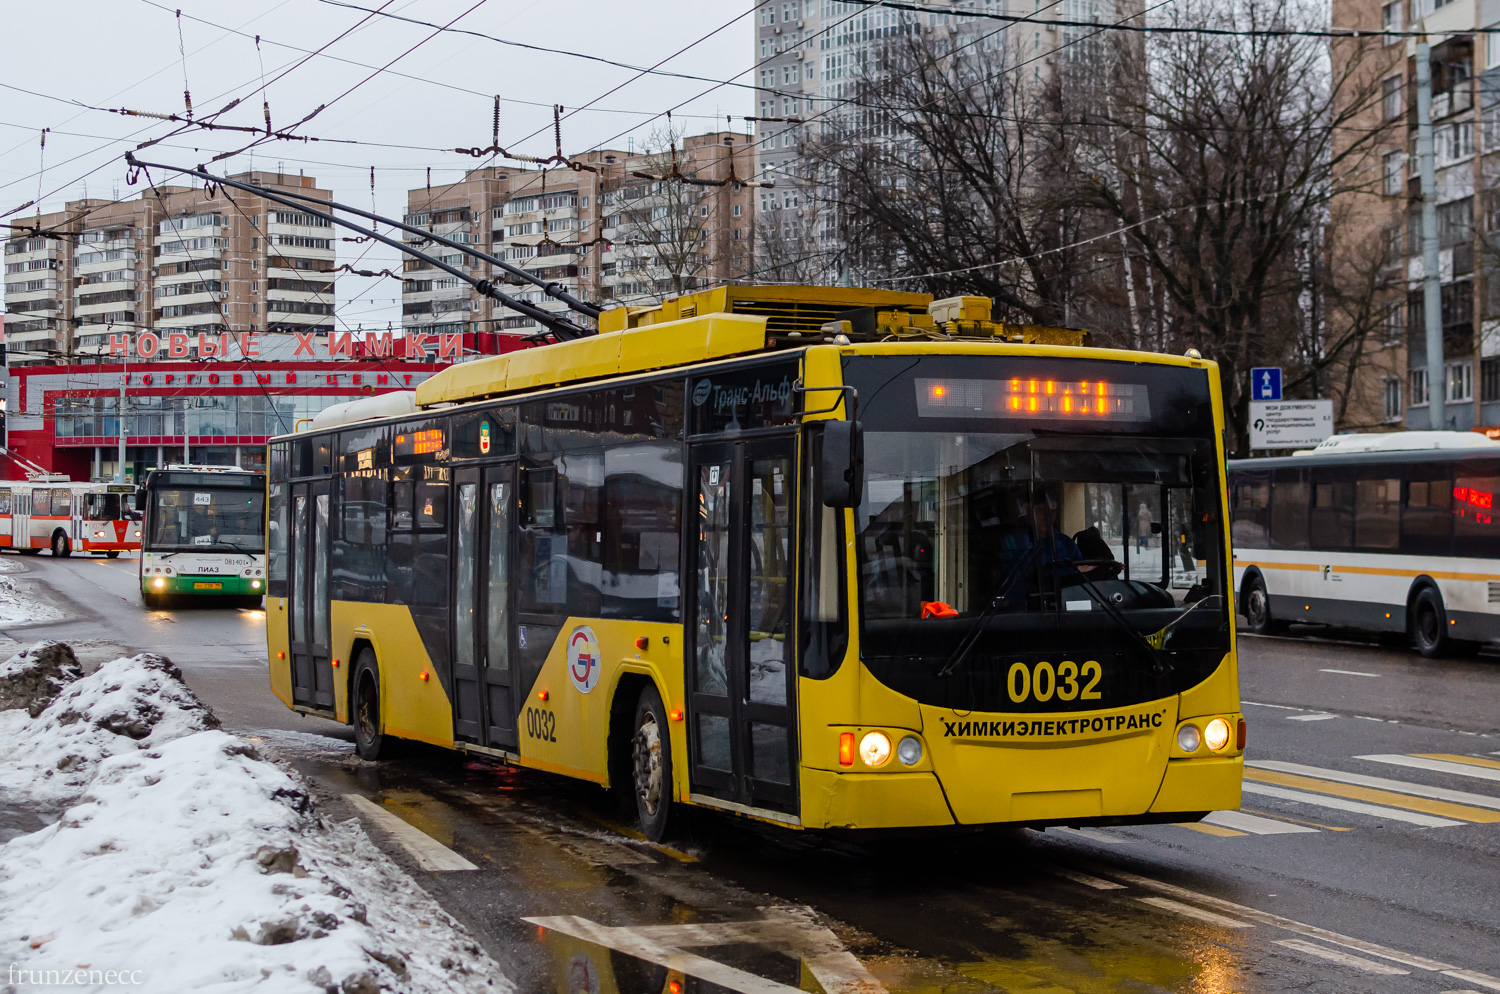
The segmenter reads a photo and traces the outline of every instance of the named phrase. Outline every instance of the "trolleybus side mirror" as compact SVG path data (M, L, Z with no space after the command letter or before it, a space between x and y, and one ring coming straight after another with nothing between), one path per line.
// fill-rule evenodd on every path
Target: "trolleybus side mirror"
M863 426L857 421L827 421L823 433L821 473L823 503L830 507L855 507L860 503L864 473Z
M136 511L143 512L146 508L146 492L142 489L135 492L133 496L133 506Z

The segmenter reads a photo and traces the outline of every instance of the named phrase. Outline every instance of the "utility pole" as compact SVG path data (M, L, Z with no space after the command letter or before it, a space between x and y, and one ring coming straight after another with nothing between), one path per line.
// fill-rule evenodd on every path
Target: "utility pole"
M1417 119L1418 129L1416 152L1419 166L1424 273L1424 323L1427 366L1427 391L1429 399L1429 428L1436 430L1447 428L1445 404L1446 386L1441 321L1439 254L1436 215L1435 167L1432 110L1430 47L1424 35L1416 44Z
M122 370L120 384L117 415L118 431L118 449L117 472L115 476L115 482L122 485L125 481L126 431L125 419L126 415L126 385L128 378L128 355L122 362Z
M1473 259L1472 285L1473 385L1473 426L1477 428L1485 424L1482 416L1483 392L1483 333L1486 297L1483 230L1485 221L1483 159L1486 138L1483 131L1479 67L1486 64L1487 34L1477 31L1473 36L1469 78L1473 127L1473 199L1471 227Z

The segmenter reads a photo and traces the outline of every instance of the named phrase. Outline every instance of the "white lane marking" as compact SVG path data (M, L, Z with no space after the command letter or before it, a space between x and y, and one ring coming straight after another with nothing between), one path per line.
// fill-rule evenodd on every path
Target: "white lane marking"
M1436 772L1440 772L1478 779L1500 782L1500 769L1482 767L1412 756L1387 754L1357 756L1353 758Z
M421 868L428 871L454 871L477 870L477 866L404 820L361 795L345 793L344 798L356 811L376 824L393 837L416 861Z
M740 922L628 927L607 927L577 916L523 918L524 921L679 971L743 994L793 994L797 989L685 951L684 947L755 943L800 955L819 984L830 994L885 994L885 988L839 941L832 931L817 924L811 911L799 908L768 909L766 919Z
M1257 702L1245 700L1241 702L1244 705L1294 711L1306 711L1307 709L1299 707Z
M1258 835L1269 835L1319 833L1318 829L1289 823L1236 811L1215 811L1206 816L1203 821L1210 824Z
M1276 940L1277 945L1289 948L1320 958L1372 974L1392 976L1399 975L1410 975L1410 971L1322 946L1300 939Z
M1352 949L1419 969L1435 972L1458 970L1450 964L1403 952L1259 910L1171 884L1115 869L1095 866L1096 872L1110 875L1124 882L1233 913L1261 924L1274 926L1311 938Z
M1300 721L1317 721L1333 719L1338 717L1338 715L1325 713L1316 713L1312 714L1308 714L1289 716L1287 720Z
M1468 792L1418 784L1402 781L1280 761L1249 761L1244 765L1255 768L1309 776L1355 785L1365 786L1418 796L1496 810L1500 810L1500 798Z
M1086 828L1053 827L1046 830L1072 835L1103 844L1117 845L1133 843L1137 840L1111 835L1098 829Z
M1426 828L1454 827L1466 823L1411 811L1268 785L1247 780L1242 784L1244 792L1251 793L1385 819L1403 822Z
M1500 991L1500 978L1472 971L1454 969L1443 971L1443 975L1469 983L1478 985L1492 991ZM1478 994L1478 992L1472 992L1472 994Z
M1056 875L1101 891L1128 889L1124 885L1097 877L1060 867L1048 867L1049 871Z
M1345 675L1374 678L1379 678L1379 674L1360 671L1352 671L1340 669L1322 668L1318 671L1332 674Z
M1137 899L1145 904L1222 927L1243 929L1255 927L1250 923L1231 918L1165 898L1157 897Z

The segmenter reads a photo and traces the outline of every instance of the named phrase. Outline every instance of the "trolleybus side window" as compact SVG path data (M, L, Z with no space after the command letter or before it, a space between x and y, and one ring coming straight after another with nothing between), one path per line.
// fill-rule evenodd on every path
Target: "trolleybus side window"
M1454 549L1457 554L1471 558L1500 558L1500 527L1495 520L1495 495L1500 489L1500 464L1486 461L1456 463L1452 495L1452 515L1454 523Z
M1321 549L1340 550L1352 548L1353 542L1354 479L1352 469L1345 467L1317 467L1312 472L1312 486L1313 502L1309 518L1311 547Z
M1305 474L1301 469L1278 469L1273 472L1273 486L1271 498L1271 547L1279 549L1308 549L1308 529L1309 489Z
M383 599L386 580L386 523L389 512L386 491L386 477L389 454L388 436L384 428L365 428L341 433L338 442L338 466L342 476L334 490L338 500L338 520L332 546L333 598L348 600Z
M1268 472L1236 472L1232 482L1234 505L1232 536L1235 545L1251 548L1266 548L1269 543L1270 507L1270 478Z
M7 515L12 513L12 492L8 489L0 489L0 514Z
M1407 470L1406 499L1401 518L1400 552L1407 554L1447 555L1451 552L1451 538L1453 525L1451 465L1439 464L1414 464Z
M1401 480L1387 475L1392 471L1382 467L1361 468L1355 484L1354 505L1354 538L1356 547L1363 549L1395 549L1399 548Z
M495 458L514 454L516 441L515 436L515 425L516 413L514 408L503 408L456 416L453 423L452 456L454 460Z

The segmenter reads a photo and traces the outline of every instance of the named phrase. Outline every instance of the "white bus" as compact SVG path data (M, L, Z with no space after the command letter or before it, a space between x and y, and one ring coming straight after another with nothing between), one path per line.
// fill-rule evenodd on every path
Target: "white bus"
M1252 632L1269 633L1302 622L1407 636L1425 657L1469 653L1500 638L1500 522L1496 518L1495 496L1500 492L1500 444L1476 433L1450 430L1335 436L1314 449L1287 457L1229 461L1234 569L1239 608Z
M55 557L66 557L76 552L117 558L122 551L139 550L141 541L141 524L130 497L135 488L130 484L75 483L62 476L41 476L25 481L0 481L0 547L34 555L49 549Z
M265 473L237 468L175 465L149 473L137 496L137 506L145 514L139 586L143 603L152 609L179 598L217 598L229 603L259 606L266 582L265 527Z

